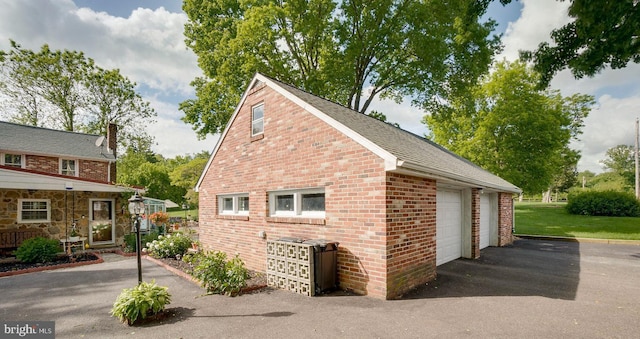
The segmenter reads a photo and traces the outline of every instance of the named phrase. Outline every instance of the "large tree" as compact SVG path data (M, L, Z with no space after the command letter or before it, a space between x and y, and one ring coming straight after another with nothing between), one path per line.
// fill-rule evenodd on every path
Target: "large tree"
M52 50L46 44L37 52L22 48L19 44L11 40L11 51L0 51L0 94L3 98L3 110L0 114L12 121L36 126L106 135L108 123L117 123L120 127L119 145L122 150L136 138L142 137L151 140L150 136L146 135L143 127L153 120L156 114L152 108L135 91L135 84L115 70L104 70L97 66L92 59L85 56L81 51Z
M523 63L519 62L512 63L502 62L495 65L495 71L471 92L471 96L456 98L424 118L424 122L428 125L435 141L522 188L526 193L538 193L551 188L555 180L561 182L561 171L570 171L579 156L568 148L569 142L580 134L584 119L587 115L593 102L593 97L585 95L574 95L570 97L563 97L556 91L542 91L535 88L540 77Z
M406 0L250 0L244 1L184 0L183 8L189 19L185 27L186 44L198 55L198 63L206 76L193 80L197 98L185 101L179 106L185 113L184 121L193 125L200 137L223 130L247 83L255 72L260 72L365 113L376 96L391 98L399 101L408 96L414 98L413 104L428 108L454 93L465 90L487 71L491 59L499 47L499 38L490 35L495 25L494 21L478 22L487 7L480 2L461 0L438 0L428 1Z
M627 145L618 145L608 149L605 154L606 158L600 161L605 167L605 168L618 175L624 178L626 183L630 187L634 187L635 183L635 151L633 146Z
M526 60L532 60L535 64L534 68L541 74L540 85L546 87L556 73L568 67L576 78L595 75L606 67L617 69L626 67L629 62L640 63L640 2L635 0L598 1L588 0L571 0L568 14L573 20L561 28L553 30L551 34L552 44L545 42L539 44L537 51L522 51L522 57Z

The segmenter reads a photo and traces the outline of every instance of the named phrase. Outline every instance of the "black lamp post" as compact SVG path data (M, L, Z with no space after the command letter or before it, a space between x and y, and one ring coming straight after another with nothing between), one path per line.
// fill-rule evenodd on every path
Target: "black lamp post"
M184 222L186 226L187 220L187 211L189 207L187 203L183 203L182 206L183 211L184 210L185 217L184 218Z
M136 232L136 245L137 257L138 277L138 281L140 285L142 282L141 254L141 248L140 225L140 214L144 214L145 210L144 202L142 197L136 192L129 200L128 208L131 215L135 215L135 220L134 220Z

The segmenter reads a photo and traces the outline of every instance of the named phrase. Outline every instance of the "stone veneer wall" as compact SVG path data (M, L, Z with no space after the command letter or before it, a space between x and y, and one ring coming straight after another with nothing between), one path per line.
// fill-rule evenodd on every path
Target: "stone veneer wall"
M28 190L14 190L0 189L0 229L30 229L35 228L40 229L49 237L55 239L65 238L67 226L70 230L73 218L78 220L80 236L88 236L89 210L89 199L95 198L102 199L115 199L116 233L116 245L122 244L125 234L130 233L130 225L128 215L122 211L126 211L126 206L122 207L123 200L118 193L94 192L87 192L75 191L75 200L73 191L45 191L39 190L32 193ZM17 212L19 199L51 199L51 221L46 223L18 223ZM71 214L74 209L76 214ZM83 214L85 218L81 219Z

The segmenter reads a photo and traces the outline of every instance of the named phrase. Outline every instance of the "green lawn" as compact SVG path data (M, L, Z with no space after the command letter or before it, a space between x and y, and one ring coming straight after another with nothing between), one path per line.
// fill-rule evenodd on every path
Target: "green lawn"
M549 204L537 203L515 203L515 234L540 235L559 236L581 238L617 239L632 240L640 240L640 218L628 217L601 217L572 215L567 213L565 209L565 203L553 203Z
M179 217L184 218L185 216L185 210L176 210L174 211L167 211L170 217ZM198 210L196 209L192 209L190 210L186 210L187 217L189 214L191 219L196 218L197 220L198 214Z

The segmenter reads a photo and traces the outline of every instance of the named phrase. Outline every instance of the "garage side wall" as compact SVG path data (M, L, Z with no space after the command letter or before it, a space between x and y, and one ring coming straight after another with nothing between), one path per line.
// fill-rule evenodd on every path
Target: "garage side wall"
M499 241L498 246L505 246L513 243L513 226L514 222L513 205L513 195L510 193L499 193L498 202L498 223Z
M392 299L397 297L421 284L434 279L436 275L436 182L433 180L392 173L387 174L387 196L386 200L387 210L387 245L388 299Z
M307 239L324 239L338 242L338 279L341 289L380 298L387 297L385 186L386 174L383 160L339 131L264 84L249 93L214 157L200 187L200 240L205 249L222 250L230 256L239 255L249 269L265 272L266 268L266 241L287 237ZM269 192L275 191L323 187L325 195L325 218L281 217L269 215ZM222 194L240 194L249 194L249 215L241 216L227 215L218 213L218 196ZM251 138L251 107L264 103L264 134Z

